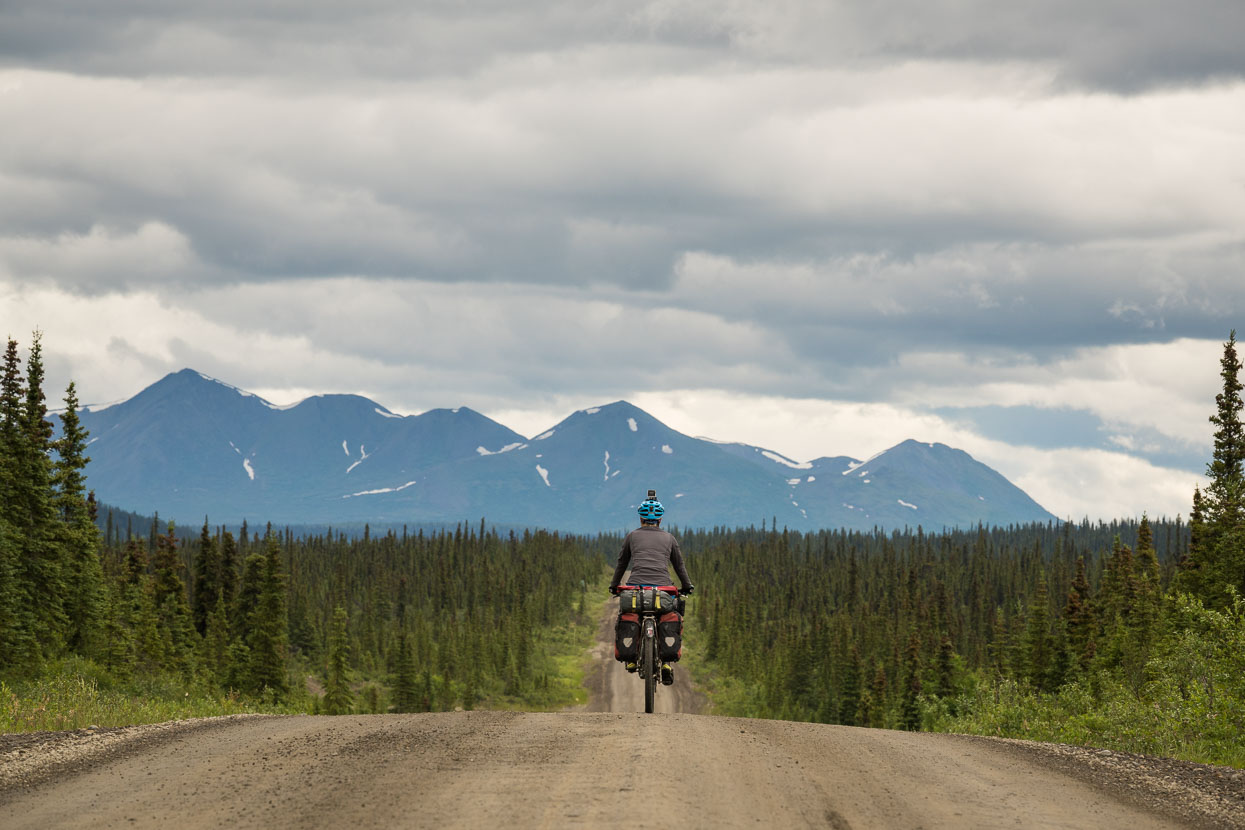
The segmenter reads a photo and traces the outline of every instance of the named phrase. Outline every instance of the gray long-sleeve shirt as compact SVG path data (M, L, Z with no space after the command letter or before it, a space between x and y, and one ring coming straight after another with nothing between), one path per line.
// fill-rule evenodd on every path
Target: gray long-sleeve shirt
M611 584L611 588L620 585L627 568L631 567L630 584L659 586L670 584L669 565L673 566L683 588L692 585L678 543L674 536L656 526L647 525L630 532L625 539L620 552L616 569Z

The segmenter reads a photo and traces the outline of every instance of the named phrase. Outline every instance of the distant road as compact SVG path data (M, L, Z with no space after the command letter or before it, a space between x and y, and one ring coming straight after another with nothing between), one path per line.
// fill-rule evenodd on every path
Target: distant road
M1129 830L1187 826L1244 826L1245 781L1231 778L1235 771L977 738L680 714L643 715L629 695L641 685L633 676L593 675L598 695L586 711L542 714L484 711L411 715L213 719L179 726L141 727L103 735L0 736L0 827L5 828L463 828L778 827L879 828L1089 828ZM693 691L663 689L660 698L673 707L697 705Z

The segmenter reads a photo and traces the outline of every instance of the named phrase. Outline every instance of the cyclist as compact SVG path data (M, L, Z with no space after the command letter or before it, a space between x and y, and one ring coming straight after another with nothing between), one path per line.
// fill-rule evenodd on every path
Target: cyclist
M617 596L624 573L631 567L630 584L647 587L670 585L669 568L672 564L681 584L680 593L691 594L694 588L687 571L677 539L671 534L661 529L660 524L665 509L655 496L655 491L650 490L647 498L638 508L642 526L626 535L609 589L611 593ZM673 684L673 667L667 662L662 662L661 671L663 685ZM637 669L635 662L627 662L626 669L633 672Z

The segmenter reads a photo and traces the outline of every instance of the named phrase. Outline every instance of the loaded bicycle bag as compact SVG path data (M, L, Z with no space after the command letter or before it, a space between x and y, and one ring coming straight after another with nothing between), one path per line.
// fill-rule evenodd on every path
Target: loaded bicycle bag
M664 662L673 662L679 660L681 654L682 618L676 612L670 612L661 616L657 625L657 637L659 658Z
M619 592L620 604L620 613L654 614L659 616L670 611L677 611L679 607L679 598L674 595L652 588L631 589Z
M635 662L639 657L640 630L639 615L625 612L620 614L615 627L615 659L624 662Z

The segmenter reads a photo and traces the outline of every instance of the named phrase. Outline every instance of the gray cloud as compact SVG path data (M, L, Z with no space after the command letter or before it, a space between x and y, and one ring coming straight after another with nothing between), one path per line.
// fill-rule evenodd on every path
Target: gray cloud
M257 3L127 2L100 4L82 0L46 0L38 4L0 3L0 52L10 63L72 71L142 77L157 74L201 76L403 79L471 74L500 56L560 52L587 46L662 47L664 63L728 61L763 65L777 62L853 67L924 59L996 63L1024 61L1046 65L1062 82L1125 92L1242 76L1245 62L1238 43L1245 28L1245 9L1232 0L1189 0L1177 10L1162 0L1109 0L1088 4L1072 0L1002 4L985 0L910 0L894 3L784 1L762 4L689 0L656 0L649 3L540 1L521 4L423 2L415 5L385 0L347 4L264 2Z
M646 3L364 3L0 2L0 248L0 299L44 317L18 321L0 302L0 320L19 331L63 317L62 339L80 334L78 365L131 387L101 394L112 398L187 364L256 390L361 391L399 409L465 404L487 411L598 402L645 392L714 389L785 400L817 398L996 413L1022 407L1035 422L1053 405L1042 393L1057 388L1074 418L1053 420L1049 445L1085 447L1083 415L1105 430L1095 447L1182 466L1204 443L1198 397L1213 380L1174 364L1167 372L1199 383L1160 391L1138 349L1152 344L1173 361L1205 357L1182 340L1218 341L1245 311L1245 51L1245 7L1233 1L996 4L979 0L887 4L662 0ZM1011 439L991 415L964 419L965 427ZM1133 408L1096 401L1096 383ZM84 342L89 332L108 347L101 357ZM141 324L116 327L141 306Z

